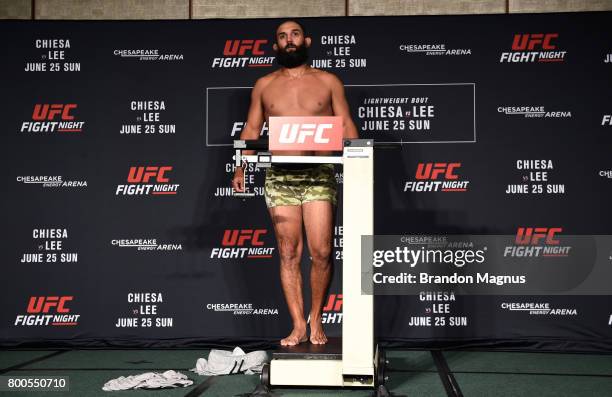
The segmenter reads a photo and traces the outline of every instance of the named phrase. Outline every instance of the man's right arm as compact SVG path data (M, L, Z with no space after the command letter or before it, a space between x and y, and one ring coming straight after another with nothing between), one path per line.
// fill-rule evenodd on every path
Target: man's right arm
M240 140L258 139L263 125L264 119L262 96L263 86L266 84L264 78L260 78L256 83L251 93L251 101L248 113L246 124L240 135ZM240 192L244 192L244 170L240 167L236 167L234 177L232 181L232 185L235 191ZM254 150L246 150L242 152L246 155L250 155L254 154Z

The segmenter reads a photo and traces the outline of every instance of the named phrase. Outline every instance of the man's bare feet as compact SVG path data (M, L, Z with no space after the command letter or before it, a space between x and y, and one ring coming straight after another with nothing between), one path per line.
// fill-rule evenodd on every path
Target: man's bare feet
M310 326L310 342L313 344L326 344L328 340L323 330L322 324L321 324L320 320L318 321L314 321L316 322L311 321Z
M290 335L280 341L281 346L294 346L307 340L306 325L298 327L295 327L290 334Z

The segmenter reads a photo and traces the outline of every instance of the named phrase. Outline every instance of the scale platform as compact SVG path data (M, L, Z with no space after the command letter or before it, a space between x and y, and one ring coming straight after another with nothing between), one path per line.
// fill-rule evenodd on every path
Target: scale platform
M333 338L333 337L328 339L327 344L319 345L313 344L308 341L295 346L280 346L272 355L272 359L283 359L288 360L297 359L310 360L314 359L319 360L342 360L342 339L339 337Z
M315 345L307 342L294 346L282 346L272 354L272 359L270 363L270 386L304 386L367 387L374 387L374 374L362 375L347 375L343 369L342 338L329 338L327 344L321 345Z

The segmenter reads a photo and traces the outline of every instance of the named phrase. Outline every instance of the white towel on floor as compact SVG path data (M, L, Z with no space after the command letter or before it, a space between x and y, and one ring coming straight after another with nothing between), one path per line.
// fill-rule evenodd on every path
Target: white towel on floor
M242 373L249 375L257 373L261 373L263 365L269 360L265 351L254 351L247 354L240 347L236 347L233 351L219 350L214 349L209 352L208 360L200 357L196 363L196 367L191 370L201 375L211 376L220 375L224 375Z
M113 391L144 388L145 389L173 388L178 387L184 387L192 385L193 381L189 380L185 374L171 370L169 370L162 373L156 372L149 372L141 374L124 377L123 376L106 382L102 388L105 391Z

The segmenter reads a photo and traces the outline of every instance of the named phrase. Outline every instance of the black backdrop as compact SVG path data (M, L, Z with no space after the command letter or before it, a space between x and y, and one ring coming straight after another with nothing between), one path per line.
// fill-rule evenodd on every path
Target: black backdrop
M0 342L3 346L50 344L77 346L186 346L200 344L266 344L285 334L291 325L278 280L278 254L262 195L263 173L254 170L248 184L258 196L245 202L228 196L232 152L230 145L246 116L250 89L257 78L275 69L271 40L279 20L228 20L120 22L11 22L1 22L2 130L3 207ZM564 234L610 234L612 113L611 86L612 20L610 12L566 14L347 18L310 18L303 21L314 43L309 54L314 65L337 74L344 81L353 117L364 137L403 143L403 150L376 157L376 234L429 233L515 234L518 227L561 227ZM591 296L458 296L452 301L423 301L416 297L377 297L376 333L382 341L401 346L479 346L601 351L610 349L612 303L608 295ZM405 192L406 182L414 181L418 164L461 163L455 171L466 192ZM334 252L335 272L325 312L328 334L339 335L341 328L341 228L337 227ZM463 326L409 326L411 316L430 315L434 303L450 303L447 320L454 316ZM546 181L534 181L538 166L517 167L519 160L546 160ZM508 310L508 306L555 309L544 314L526 310ZM528 193L505 193L508 185L527 185ZM308 268L308 252L304 252L304 272ZM158 189L177 194L151 194Z

